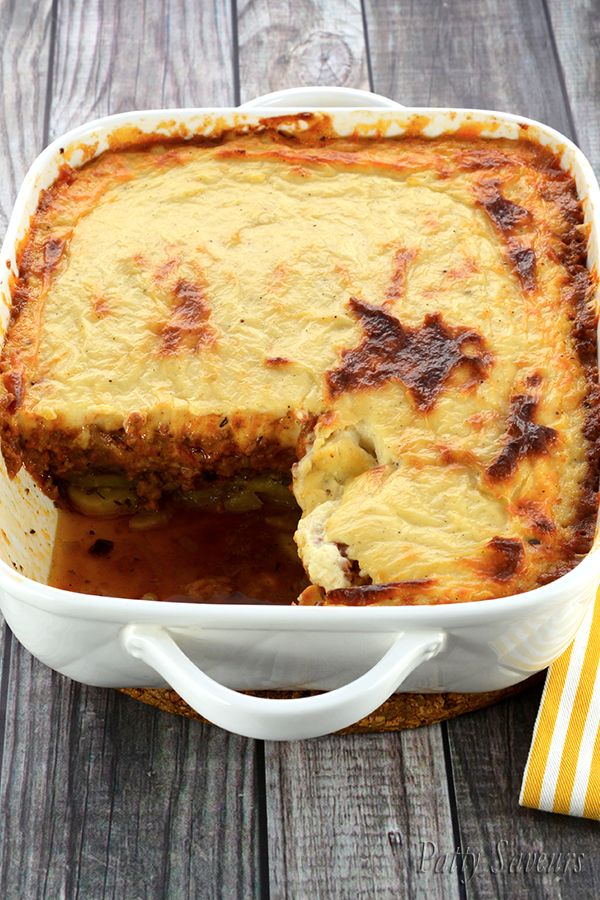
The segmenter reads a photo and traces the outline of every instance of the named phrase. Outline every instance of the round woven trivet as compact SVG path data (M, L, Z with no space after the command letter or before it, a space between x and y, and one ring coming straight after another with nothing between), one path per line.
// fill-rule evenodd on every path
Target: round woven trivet
M339 733L359 733L396 731L431 724L489 706L503 699L517 694L541 679L543 674L539 673L525 681L508 688L492 692L463 694L459 693L429 694L403 693L393 695L372 713ZM169 713L186 716L203 722L207 721L190 707L176 692L170 689L130 688L121 690L135 699ZM247 691L252 696L286 699L310 696L317 692L299 691Z

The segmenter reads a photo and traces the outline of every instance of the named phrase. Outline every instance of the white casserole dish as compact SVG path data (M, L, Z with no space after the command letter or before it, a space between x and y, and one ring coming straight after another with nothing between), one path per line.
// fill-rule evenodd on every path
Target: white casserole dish
M471 603L410 607L343 608L200 605L107 598L68 592L46 586L57 512L23 470L10 482L0 461L0 606L15 635L33 655L60 673L88 684L109 687L172 685L195 710L222 727L250 737L280 740L316 736L347 726L378 707L393 691L491 691L515 684L549 665L569 645L595 595L600 579L599 543L574 570L548 585L517 596ZM16 267L15 254L43 189L53 183L64 160L75 166L106 149L108 136L123 126L135 126L148 133L177 134L183 124L190 132L208 133L224 124L254 123L264 116L310 108L326 109L340 135L360 125L366 131L384 126L389 134L399 134L413 116L425 117L425 135L447 134L467 122L486 124L482 137L518 138L525 126L528 136L551 148L574 177L590 225L589 266L598 265L600 190L589 163L579 149L561 134L539 123L504 113L455 109L403 108L385 98L345 89L308 89L270 95L246 105L246 111L191 109L125 113L101 119L71 131L54 142L35 160L19 192L3 246L0 281L2 329L9 317L9 274ZM325 689L330 693L297 701L248 697L236 692L245 689Z

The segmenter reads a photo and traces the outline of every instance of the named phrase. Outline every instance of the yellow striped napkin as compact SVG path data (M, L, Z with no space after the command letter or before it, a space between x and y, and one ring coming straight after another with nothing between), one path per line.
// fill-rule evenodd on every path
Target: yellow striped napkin
M535 727L532 744L525 770L520 799L521 805L547 811L600 820L600 594L587 615L573 643L549 669Z

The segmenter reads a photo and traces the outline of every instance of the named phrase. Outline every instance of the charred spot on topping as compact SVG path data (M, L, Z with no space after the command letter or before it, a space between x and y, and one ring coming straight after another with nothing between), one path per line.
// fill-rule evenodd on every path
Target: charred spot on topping
M114 545L114 542L106 539L97 539L90 547L88 551L91 555L99 557L107 557L113 549Z
M577 229L572 229L567 236L562 237L558 249L552 248L556 254L559 262L563 265L572 279L576 279L582 272L586 272L589 279L597 278L597 273L594 269L592 273L587 267L587 234Z
M559 563L549 570L542 572L538 577L536 582L540 585L544 585L552 582L566 574L574 568L578 563L580 561L576 558L572 558Z
M486 546L486 556L484 567L491 578L498 581L508 581L515 575L521 566L524 558L524 548L521 540L512 538L505 538L496 536L489 541Z
M503 480L509 477L515 470L520 459L525 456L547 454L550 447L556 442L557 433L553 428L538 424L533 420L539 401L538 397L532 394L522 394L514 397L511 401L507 439L504 447L496 459L487 469L487 473L492 479ZM537 375L527 379L527 388L535 388L540 384L541 378Z
M6 400L6 410L11 414L15 412L22 406L25 394L24 373L22 366L21 368L8 371L3 376L3 384L7 393Z
M591 507L592 497L596 494L591 492L589 502L586 497L587 490L585 490L579 506L578 513L578 517L575 525L572 530L570 538L565 548L574 556L581 556L586 554L589 550L593 540L596 529L596 515L591 513L585 516L586 501Z
M265 359L265 365L276 368L281 367L292 364L292 360L282 357L270 357Z
M534 291L537 285L536 276L536 258L534 250L523 246L511 240L508 245L507 252L511 265L521 284L524 290L529 291Z
M565 219L572 224L579 224L582 220L581 209L581 205L577 195L576 187L572 179L565 173L561 173L563 177L556 177L551 181L547 181L543 182L540 191L541 196L545 199L557 205Z
M385 296L386 301L393 301L401 299L404 295L406 290L406 279L408 267L417 255L417 251L413 249L404 248L400 248L395 251L393 262L393 270L389 286Z
M63 254L67 244L66 240L61 238L50 238L45 242L43 250L43 268L44 274L49 274L54 270Z
M169 321L161 330L161 349L163 354L167 355L175 353L183 349L194 351L200 347L214 343L216 335L214 330L208 323L211 311L202 286L188 280L180 279L176 284L173 290L176 302Z
M477 199L486 212L496 228L506 240L508 260L522 287L526 291L531 292L535 291L537 286L536 273L536 258L534 250L521 244L510 236L516 227L531 222L532 216L529 210L509 200L502 195L496 182L489 182L484 184L480 184L477 189Z
M335 589L326 593L326 601L330 604L347 604L357 606L364 606L389 601L408 603L413 602L414 593L425 591L436 584L435 579L419 579L411 581L394 582L386 584L368 584L347 588Z
M348 304L352 314L361 323L365 336L359 347L342 352L342 365L326 374L330 397L334 398L345 392L378 387L392 381L399 381L408 389L418 410L425 411L431 409L453 371L459 367L469 370L471 377L462 387L466 389L480 383L485 378L492 361L492 354L485 349L484 339L474 330L446 325L440 314L427 315L422 325L415 328L406 327L396 318L381 308L370 305L353 297Z
M527 519L533 530L545 534L550 534L556 531L556 527L553 521L546 514L539 503L535 501L523 500L518 503L516 509L517 513Z
M515 227L531 220L531 214L528 210L504 197L496 184L489 184L481 187L478 193L478 201L485 210L496 228L504 235L511 232Z
M593 370L591 381L592 386L591 390L596 391L597 382L593 380L597 364L596 347L596 314L591 301L595 285L589 271L581 265L571 267L571 282L564 291L565 299L574 311L572 330L573 339L580 359L583 364Z

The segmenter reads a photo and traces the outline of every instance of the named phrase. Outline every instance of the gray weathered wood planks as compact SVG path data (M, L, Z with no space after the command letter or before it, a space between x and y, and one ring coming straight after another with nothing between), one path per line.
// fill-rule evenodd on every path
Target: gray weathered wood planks
M600 98L600 6L596 0L577 0L567 3L557 0L548 0L549 17L554 39L552 46L563 76L566 99L570 108L576 139L590 160L597 174L600 170L600 117L597 112Z
M420 868L423 848L433 835L444 835L452 845L452 830L442 744L439 726L396 734L332 736L328 738L289 744L267 743L265 753L271 890L273 898L294 897L390 898L405 897L458 898L458 880L454 872L435 877Z
M489 900L505 897L515 900L546 900L550 898L600 897L600 864L597 823L521 808L517 805L521 781L539 702L539 690L536 689L499 706L448 722L454 784L463 853L469 848L476 856L477 866L474 872L470 861L465 870L466 896Z
M590 898L600 896L600 866L594 824L518 809L517 797L540 691L439 727L393 735L336 736L291 745L270 743L263 745L151 710L117 694L75 685L36 662L8 635L0 682L0 897L81 898L240 897L311 898ZM4 130L1 135L0 218L4 226L24 170L47 138L93 117L126 109L184 105L227 105L280 87L316 83L368 87L371 68L375 89L406 103L488 106L539 118L576 137L598 166L598 4L589 0L529 0L396 3L391 0L331 0L327 1L210 0L195 5L180 0L0 1ZM583 853L580 873L509 872L507 855L511 852ZM481 854L475 876L451 864L457 843ZM448 858L435 864L432 845ZM497 873L499 840L505 864Z
M217 1L192 4L177 0L130 0L126 3L94 1L71 3L60 0L50 117L51 137L98 116L136 109L152 109L164 107L230 105L234 103L234 64L232 50L231 4Z
M408 105L459 106L504 110L539 119L568 134L569 122L562 100L560 79L551 50L551 38L544 13L543 0L509 0L499 3L494 0L454 0L447 2L396 3L391 0L365 0L366 4L371 63L375 90Z
M85 688L48 671L22 651L13 655L0 795L3 817L0 853L0 895L4 898L46 898L229 897L241 900L259 895L258 872L259 838L255 798L256 758L254 743L210 727L145 708L118 693Z
M273 90L302 85L325 84L369 89L369 81L361 5L360 0L334 0L324 3L313 0L270 0L238 0L238 28L241 98L242 102Z
M48 88L47 78L52 31L52 0L24 3L14 0L5 0L0 6L1 61L0 98L2 125L0 136L0 152L3 162L0 183L0 228L4 233L17 191L28 167L42 147L44 138L44 126Z
M0 158L2 162L2 177L0 181L0 229L4 232L18 188L32 159L42 147L47 93L47 77L51 40L51 0L43 0L37 3L23 4L15 0L0 5L1 63L1 84L2 128L0 132ZM6 771L4 763L4 739L7 715L9 715L10 662L13 638L3 621L0 625L0 776ZM0 841L4 842L4 829L0 823Z

